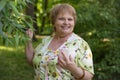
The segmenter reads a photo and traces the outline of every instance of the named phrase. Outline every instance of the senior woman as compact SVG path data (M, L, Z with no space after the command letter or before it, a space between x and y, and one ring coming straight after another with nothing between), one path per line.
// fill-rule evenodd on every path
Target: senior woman
M51 21L54 28L55 34L55 35L44 38L40 44L35 48L35 50L33 49L31 41L28 41L27 45L26 43L26 52L27 60L30 62L28 63L32 63L34 67L36 75L35 76L35 80L91 80L94 74L93 63L92 57L92 53L89 46L85 40L84 40L73 32L74 27L76 22L76 12L74 8L71 5L67 4L58 4L52 8L51 11ZM33 32L29 30L26 32L31 39L33 36Z

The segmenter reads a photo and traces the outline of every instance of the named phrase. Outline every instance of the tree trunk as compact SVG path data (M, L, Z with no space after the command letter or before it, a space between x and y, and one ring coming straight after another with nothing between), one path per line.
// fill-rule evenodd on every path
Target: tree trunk
M33 37L33 41L37 41L36 37L35 36L36 32L37 34L38 28L36 20L36 17L35 10L37 10L36 6L32 5L34 4L29 3L27 4L28 6L26 8L26 15L31 16L34 22L33 21L33 26L35 30ZM38 1L36 0L35 0L36 2L35 3ZM27 20L28 22L30 21L28 20Z
M43 4L43 11L44 11L43 15L41 28L40 32L43 32L43 30L45 26L45 22L47 13L46 13L48 2L48 0L42 0L44 1ZM45 14L46 14L46 15L45 16Z

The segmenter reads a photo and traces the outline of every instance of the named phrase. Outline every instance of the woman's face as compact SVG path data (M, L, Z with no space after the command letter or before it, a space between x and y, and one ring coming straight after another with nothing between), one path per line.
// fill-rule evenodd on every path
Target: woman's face
M59 14L57 17L54 25L55 29L57 35L64 35L71 34L73 31L75 23L74 18L70 13L66 13L62 14Z

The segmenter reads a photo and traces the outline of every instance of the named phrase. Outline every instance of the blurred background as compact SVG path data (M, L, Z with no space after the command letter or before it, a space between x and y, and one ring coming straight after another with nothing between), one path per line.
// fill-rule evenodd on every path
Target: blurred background
M40 43L42 38L53 34L53 28L50 21L49 14L50 10L55 4L60 3L68 3L72 5L76 10L77 14L77 22L75 26L74 32L86 40L89 44L93 53L93 57L95 73L93 80L119 80L120 78L120 44L120 0L0 0L0 80L34 80L34 70L32 66L31 66L27 63L24 51L25 51L25 46L26 40L29 38L25 35L25 31L28 29L34 30L33 45L35 47Z

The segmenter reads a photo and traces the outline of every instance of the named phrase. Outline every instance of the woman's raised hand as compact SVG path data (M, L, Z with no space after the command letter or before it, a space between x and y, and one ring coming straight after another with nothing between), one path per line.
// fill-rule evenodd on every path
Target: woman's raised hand
M33 36L33 31L29 29L25 31L27 32L26 33L31 40L32 40Z

